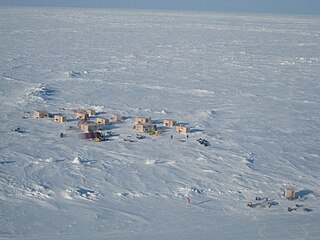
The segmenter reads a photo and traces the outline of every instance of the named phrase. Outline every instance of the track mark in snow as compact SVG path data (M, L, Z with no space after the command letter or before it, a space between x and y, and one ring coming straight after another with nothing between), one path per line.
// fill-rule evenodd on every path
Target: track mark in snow
M210 90L204 89L186 89L175 87L162 86L143 84L129 83L125 83L128 85L138 85L147 89L156 90L167 91L165 92L176 94L188 94L196 96L211 96L215 94L215 92Z
M174 161L164 161L152 159L146 159L145 164L148 165L155 165L160 164L171 165L175 165L176 163L176 161L172 160Z
M28 89L27 95L27 99L30 101L40 101L45 103L48 99L49 101L53 95L54 95L55 91L47 86L46 84L42 83L36 85L32 88Z

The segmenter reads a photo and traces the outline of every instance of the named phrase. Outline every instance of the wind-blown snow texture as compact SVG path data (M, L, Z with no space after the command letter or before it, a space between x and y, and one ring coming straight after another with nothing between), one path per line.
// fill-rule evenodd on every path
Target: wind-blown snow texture
M315 17L291 16L265 16L206 13L93 10L0 8L0 98L1 104L0 145L0 239L319 239L320 205L320 141L319 137L320 101L320 19ZM37 109L64 114L70 119L74 118L73 110L79 108L93 108L102 116L109 117L113 111L125 117L123 122L111 124L108 128L113 134L109 141L99 143L79 139L79 130L66 130L76 128L77 122L72 120L62 124L53 123L51 119L33 119L32 112ZM174 119L191 127L189 138L175 133L170 127L159 137L146 135L146 139L136 139L132 125L136 116L151 116L159 125L163 119ZM287 201L282 195L285 187L295 187L299 200ZM255 201L255 197L268 198L271 206L264 208L264 201ZM205 147L197 142L198 137L210 141L210 146ZM252 200L257 207L251 209L245 205ZM288 207L293 207L295 211L287 212ZM66 135L62 138L58 137L61 132Z

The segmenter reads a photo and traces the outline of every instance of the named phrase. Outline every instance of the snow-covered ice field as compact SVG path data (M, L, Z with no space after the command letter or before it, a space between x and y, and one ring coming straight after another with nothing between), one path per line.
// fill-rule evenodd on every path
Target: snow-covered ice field
M254 15L214 13L71 9L1 8L0 13L0 132L0 239L320 239L320 18L309 16ZM78 108L94 108L100 116L110 117L111 112L124 115L124 121L107 126L113 134L109 141L97 142L80 139L73 111ZM189 136L177 134L169 127L160 137L145 135L146 139L135 139L136 132L132 129L134 117L151 117L158 126L167 117L192 128ZM34 119L32 112L38 109L66 115L70 121L60 124L48 119ZM282 196L285 187L295 187L298 199L290 201ZM197 142L198 137L210 141L210 146L205 147ZM256 197L269 199L270 207L266 206L264 200L257 201ZM246 207L249 200L254 202L254 208ZM66 135L62 138L58 137L61 132Z

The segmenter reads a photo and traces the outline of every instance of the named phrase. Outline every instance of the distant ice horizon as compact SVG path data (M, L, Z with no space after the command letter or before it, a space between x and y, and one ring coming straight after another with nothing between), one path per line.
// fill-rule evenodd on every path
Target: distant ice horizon
M58 0L49 1L31 0L27 1L23 0L0 0L0 7L7 6L36 7L47 7L70 8L95 8L108 9L157 10L180 11L193 11L237 13L275 14L310 15L320 16L320 1L314 0L298 1L300 0L268 0L270 1L262 0L210 0L212 1L204 0L196 1L196 2L189 0L173 0L175 1L166 0L162 1L138 0L133 1L129 0L116 1L116 0L101 1L97 0L88 1L84 0L75 1L69 0L64 1Z

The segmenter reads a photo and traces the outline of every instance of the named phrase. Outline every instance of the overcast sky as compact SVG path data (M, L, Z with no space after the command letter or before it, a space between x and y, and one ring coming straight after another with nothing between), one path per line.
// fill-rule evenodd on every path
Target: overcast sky
M39 6L62 7L88 7L99 8L103 7L110 8L125 8L148 9L161 9L184 10L193 10L197 11L201 10L210 11L239 12L275 13L294 14L311 14L320 16L320 0L0 0L0 6L8 5L21 6Z

